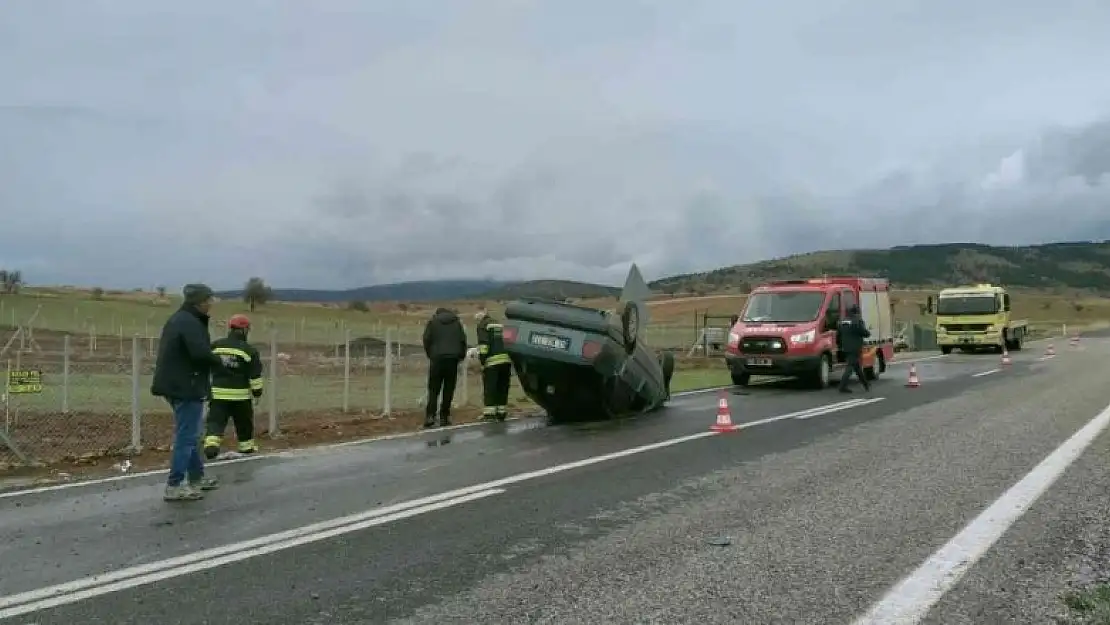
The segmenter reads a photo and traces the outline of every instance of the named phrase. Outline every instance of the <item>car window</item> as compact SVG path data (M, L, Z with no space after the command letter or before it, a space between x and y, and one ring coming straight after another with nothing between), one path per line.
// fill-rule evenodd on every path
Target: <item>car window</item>
M844 313L853 306L858 306L859 302L857 300L855 292L848 290L841 291L843 301L842 301Z
M839 291L831 296L826 309L826 321L831 320L839 320L841 317L841 297Z

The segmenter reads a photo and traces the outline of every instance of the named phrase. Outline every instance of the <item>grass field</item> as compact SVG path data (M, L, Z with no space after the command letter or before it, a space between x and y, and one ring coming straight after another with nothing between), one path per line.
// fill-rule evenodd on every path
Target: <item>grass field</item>
M137 335L141 372L137 386L144 448L157 450L170 438L167 406L149 394L150 370L161 324L180 302L148 293L107 293L95 300L88 291L47 289L0 297L0 348L9 343L0 366L43 369L46 382L42 394L11 395L4 425L25 452L44 462L91 462L120 453L131 441L131 417L134 380L131 375L132 337ZM251 338L267 353L272 347L285 357L278 366L275 404L278 426L288 438L272 444L307 444L418 428L427 367L418 345L423 326L437 304L373 303L365 313L337 305L271 303L252 315L256 329ZM713 295L702 297L652 300L650 324L646 329L648 342L657 347L688 350L708 316L710 326L725 327L728 316L743 309L745 298L740 295ZM1076 328L1110 321L1110 301L1098 298L1079 299L1032 292L1014 292L1015 314L1030 320L1035 328L1058 330L1063 323ZM720 359L681 360L673 384L674 391L728 384L728 377ZM479 370L472 367L456 395L457 421L477 418L481 399ZM927 291L897 291L892 294L896 321L930 323L923 309ZM386 389L382 341L388 333L396 347L389 399L392 415L383 417ZM500 315L499 302L450 302L443 304L459 311L472 336L474 312L483 306ZM226 317L246 309L241 302L218 302L213 314L215 336ZM268 396L257 408L257 427L263 431L269 424L270 405ZM346 336L352 337L350 378L345 382L342 348ZM64 334L69 334L69 383L63 384L62 361ZM522 412L535 409L514 384L512 405ZM579 302L602 308L616 308L615 299ZM0 468L13 460L0 448ZM20 341L14 330L21 326L27 329Z
M118 346L122 338L156 336L165 318L180 304L176 298L161 298L151 293L106 293L100 301L87 292L72 289L27 290L25 294L0 296L0 332L22 326L72 333L78 343L87 344L94 335L98 344ZM424 324L437 306L444 305L458 310L469 329L473 327L472 313L483 306L500 315L501 303L490 301L435 304L371 303L367 312L351 310L342 305L272 303L260 308L253 316L256 329L255 340L266 341L271 329L282 345L339 345L346 335L384 339L388 330L396 342L416 346ZM744 308L744 295L712 295L696 298L659 299L651 302L652 321L647 330L650 343L662 347L690 346L696 339L696 329L705 314L718 317L716 324ZM1110 319L1110 300L1103 298L1080 298L1033 292L1014 292L1015 315L1041 325L1081 324ZM921 309L929 293L922 291L896 291L891 295L895 305L895 318L900 321L920 321L928 319ZM218 326L233 313L247 312L243 302L223 301L217 303L212 315ZM615 299L581 301L585 305L614 309Z

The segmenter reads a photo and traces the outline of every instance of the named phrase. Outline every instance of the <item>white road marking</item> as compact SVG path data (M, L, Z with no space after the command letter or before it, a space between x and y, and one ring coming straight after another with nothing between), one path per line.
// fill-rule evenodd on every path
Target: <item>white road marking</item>
M283 532L248 541L193 553L175 558L119 570L111 573L91 576L71 582L0 598L0 620L76 602L205 570L290 548L316 542L504 493L505 489L487 489L460 496L429 498L421 505L411 502Z
M993 374L1001 371L1001 369L996 368L994 369L988 370L976 373L971 376L973 377L981 377Z
M895 586L864 615L855 620L853 625L915 625L925 618L932 608L990 548L1053 484L1063 473L1110 424L1110 405L1051 453L1045 459L1000 497L919 567Z
M878 397L877 398L848 400L840 404L836 411L849 409L863 406L875 403L881 401L886 398ZM807 419L831 412L833 411L826 410L822 411L807 411L803 414L798 415L793 417L794 419L801 420Z
M253 539L128 568L0 598L0 619L26 614L184 575L263 555L466 503L478 499L504 493L508 486L569 471L722 434L708 429L702 432L532 471L423 498L316 523ZM867 401L856 400L836 403L738 425L744 429L805 415L815 416L852 408Z

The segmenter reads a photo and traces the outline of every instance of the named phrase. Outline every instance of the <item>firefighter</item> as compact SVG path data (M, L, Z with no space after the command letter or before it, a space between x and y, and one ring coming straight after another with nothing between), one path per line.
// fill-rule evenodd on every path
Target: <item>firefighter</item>
M511 360L505 349L501 324L495 322L486 311L479 311L476 315L477 322L478 356L482 366L483 396L483 419L495 419L501 422L507 418L507 406L512 370Z
M224 365L224 370L213 373L211 398L204 442L204 451L207 458L212 460L219 454L223 435L230 419L234 422L239 452L249 454L257 451L254 435L253 403L261 397L263 391L262 364L258 350L247 341L250 324L247 315L235 314L228 321L229 332L226 337L213 342L213 352L220 357Z

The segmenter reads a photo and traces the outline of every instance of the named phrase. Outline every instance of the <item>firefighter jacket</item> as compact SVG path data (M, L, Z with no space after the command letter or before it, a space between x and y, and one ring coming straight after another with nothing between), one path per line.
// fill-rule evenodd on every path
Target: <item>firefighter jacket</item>
M479 359L483 367L508 364L511 362L509 356L506 351L502 334L503 326L493 321L489 316L485 316L478 323L477 331Z
M248 400L262 396L263 385L261 358L257 349L247 342L245 333L238 330L231 330L227 337L219 339L212 344L212 351L223 361L224 369L213 371L212 382L212 400Z

